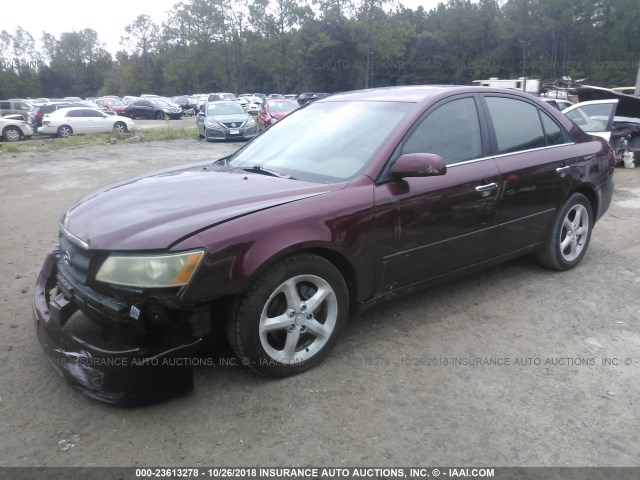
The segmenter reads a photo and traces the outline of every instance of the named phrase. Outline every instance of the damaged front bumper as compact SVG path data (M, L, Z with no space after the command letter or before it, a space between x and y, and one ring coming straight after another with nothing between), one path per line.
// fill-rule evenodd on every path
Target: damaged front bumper
M193 364L190 360L195 357L202 344L202 338L161 347L146 347L129 342L119 342L116 337L105 343L91 341L65 328L72 316L80 310L103 308L115 309L128 307L112 300L110 304L102 304L96 299L72 292L64 294L57 287L57 261L61 250L56 246L48 255L41 270L36 286L33 303L38 338L53 369L89 397L113 404L132 405L150 402L188 392L193 389Z

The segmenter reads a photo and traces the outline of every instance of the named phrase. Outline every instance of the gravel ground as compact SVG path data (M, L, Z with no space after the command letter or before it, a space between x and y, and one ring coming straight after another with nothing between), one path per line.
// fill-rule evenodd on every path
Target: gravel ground
M65 383L46 363L35 335L31 309L32 290L44 257L56 240L57 221L77 198L101 185L141 172L192 161L218 158L238 148L236 143L215 144L188 139L162 142L73 148L50 152L0 153L0 209L2 221L0 281L0 464L4 466L396 466L435 465L465 466L640 466L638 399L640 395L640 194L640 169L616 171L616 192L612 208L596 226L587 257L575 271L559 273L546 270L528 257L387 304L353 319L326 363L302 375L280 380L263 379L232 362L230 353L222 348L217 366L196 369L194 392L176 399L140 409L119 409L91 401Z

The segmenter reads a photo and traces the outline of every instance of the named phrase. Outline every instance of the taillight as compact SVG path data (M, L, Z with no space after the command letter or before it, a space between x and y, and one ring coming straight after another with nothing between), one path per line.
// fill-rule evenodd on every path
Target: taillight
M614 152L612 148L610 146L609 148L609 155L610 165L611 167L615 167L617 163L617 160Z

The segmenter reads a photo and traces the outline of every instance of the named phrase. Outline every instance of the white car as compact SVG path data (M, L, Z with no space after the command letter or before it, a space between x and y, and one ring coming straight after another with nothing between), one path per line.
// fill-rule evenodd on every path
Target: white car
M2 140L9 142L17 141L22 139L29 138L33 135L33 131L30 125L25 122L20 115L11 115L6 117L0 117L0 136Z
M109 115L104 112L94 108L74 107L60 109L44 116L42 121L42 125L37 131L42 134L55 135L64 138L74 134L82 134L94 132L113 132L125 133L134 128L135 124L131 119L123 116L113 115Z

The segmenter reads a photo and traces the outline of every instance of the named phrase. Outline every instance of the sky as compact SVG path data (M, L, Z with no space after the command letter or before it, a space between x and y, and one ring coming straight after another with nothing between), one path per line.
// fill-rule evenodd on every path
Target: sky
M38 44L43 31L53 34L58 39L63 32L79 31L85 28L94 29L98 34L98 39L105 44L106 49L113 54L123 48L119 43L121 37L125 35L124 28L142 14L150 15L154 22L159 25L168 17L167 12L180 0L110 0L102 5L95 1L79 0L65 0L61 3L49 0L29 0L22 2L11 2L11 8L3 8L0 17L0 31L4 30L11 34L20 26L31 34ZM426 11L447 0L400 0L406 6L414 9L421 4ZM10 57L9 52L0 52L0 57Z

